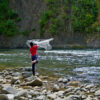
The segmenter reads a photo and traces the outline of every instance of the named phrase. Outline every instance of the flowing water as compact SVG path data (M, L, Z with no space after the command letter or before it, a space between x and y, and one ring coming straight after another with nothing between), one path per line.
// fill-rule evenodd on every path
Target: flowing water
M57 50L45 51L39 50L38 52L39 58L39 62L36 66L36 70L41 74L46 75L58 77L62 76L67 77L69 77L74 80L78 80L83 82L100 83L100 49L86 49L82 50ZM31 63L30 65L31 60L29 52L30 51L25 49L21 50L17 49L15 50L0 50L0 69L4 68L25 67L31 67Z

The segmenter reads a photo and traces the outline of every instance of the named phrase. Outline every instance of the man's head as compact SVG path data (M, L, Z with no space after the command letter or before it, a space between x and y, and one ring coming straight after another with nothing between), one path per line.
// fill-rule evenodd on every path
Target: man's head
M33 45L33 43L31 41L30 44L31 48Z

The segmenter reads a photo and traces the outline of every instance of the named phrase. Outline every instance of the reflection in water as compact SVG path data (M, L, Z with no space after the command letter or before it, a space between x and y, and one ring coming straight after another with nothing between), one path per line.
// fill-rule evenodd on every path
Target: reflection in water
M59 76L57 75L68 76L73 77L73 78L81 81L96 82L100 82L100 50L95 50L89 49L91 50L59 50L43 51L38 51L39 57L39 63L37 65L37 69L41 74L50 75L54 75ZM24 67L31 66L30 63L31 59L28 50L10 50L8 51L0 51L0 66L3 65L7 67L8 66L15 67L13 66Z

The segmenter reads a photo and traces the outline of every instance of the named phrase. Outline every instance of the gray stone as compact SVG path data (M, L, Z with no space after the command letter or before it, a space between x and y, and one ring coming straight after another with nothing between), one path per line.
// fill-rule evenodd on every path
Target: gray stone
M22 75L21 74L20 72L13 72L12 75L13 76L17 77Z
M23 78L26 78L32 76L32 72L23 72L22 74Z
M38 95L37 100L45 100L45 96L43 95L39 96Z
M100 96L100 90L99 90L95 92L95 96Z
M63 79L63 83L67 83L68 81L68 79Z
M30 71L28 72L32 71L32 68L31 67L25 67L25 71Z
M60 91L56 93L58 94L57 95L60 97L62 97L64 93L64 91Z
M6 94L0 94L0 100L9 100Z
M53 87L53 90L54 92L59 91L60 88L59 87L56 83Z
M19 91L19 92L15 94L15 98L19 98L21 96L25 96L25 98L28 94L26 90L21 90L23 91Z
M56 94L49 94L48 97L48 99L53 100L55 100L57 98Z
M6 87L1 90L2 94L16 94L17 92L18 91L14 88L10 86L8 87Z
M94 84L89 84L91 85L88 85L84 88L89 89L94 88Z
M14 100L14 95L12 94L7 94L7 96L8 100Z
M59 82L63 82L63 78L59 78L58 81Z
M13 77L11 80L11 84L14 84L18 79L19 81L19 77Z
M67 97L66 100L82 100L81 96L77 95L71 95Z

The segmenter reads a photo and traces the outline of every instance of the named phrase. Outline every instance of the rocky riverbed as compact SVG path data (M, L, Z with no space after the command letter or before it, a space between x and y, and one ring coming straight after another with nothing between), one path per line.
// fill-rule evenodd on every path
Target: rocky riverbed
M60 78L57 78L45 76L40 75L37 73L36 72L36 76L32 76L31 68L27 67L25 68L19 68L4 70L1 72L0 73L0 100L100 100L100 86L98 85L92 84L82 83L78 81L74 81L64 77Z

